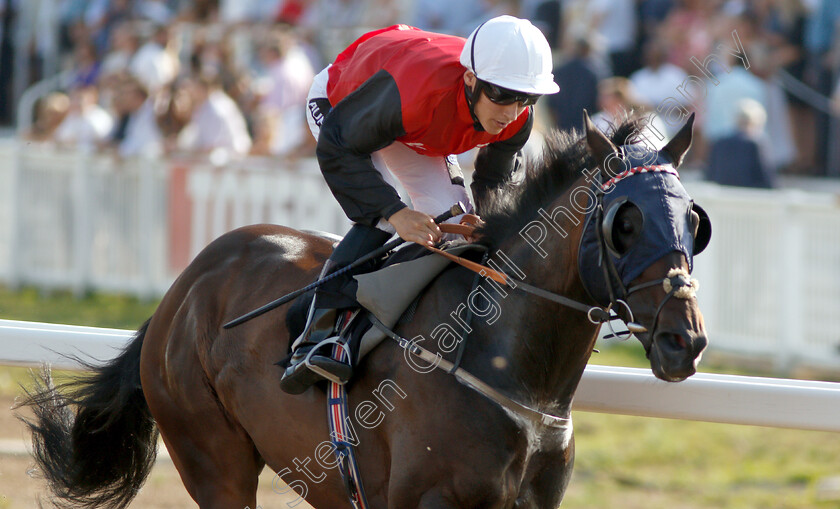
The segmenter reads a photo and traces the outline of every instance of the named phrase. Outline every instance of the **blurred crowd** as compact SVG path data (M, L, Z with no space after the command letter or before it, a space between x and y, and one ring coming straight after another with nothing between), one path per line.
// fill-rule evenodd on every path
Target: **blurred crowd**
M58 47L63 75L59 88L37 100L27 138L85 149L111 151L121 157L158 156L176 151L293 158L312 154L315 146L304 121L305 98L312 79L344 47L365 31L397 23L464 36L485 20L504 13L528 18L544 31L556 56L555 78L562 91L539 103L541 127L580 128L582 109L597 113L593 119L603 128L632 111L650 119L647 135L655 145L676 131L691 111L697 112L697 142L690 162L707 169L708 178L725 184L773 187L778 172L840 176L837 122L832 120L840 111L840 0L449 0L0 0L4 19L0 77L8 72L9 44L25 47L31 60L38 61L45 46ZM43 26L57 27L53 43L44 35Z

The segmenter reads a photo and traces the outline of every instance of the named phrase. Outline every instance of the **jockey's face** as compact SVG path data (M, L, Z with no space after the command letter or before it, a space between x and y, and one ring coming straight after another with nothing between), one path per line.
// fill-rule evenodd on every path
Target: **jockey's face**
M474 99L473 110L476 117L486 132L492 135L497 135L518 117L527 107L520 102L516 102L505 105L495 103L489 100L487 96L482 92ZM467 71L464 76L467 86L474 90L477 80L476 76L472 72Z

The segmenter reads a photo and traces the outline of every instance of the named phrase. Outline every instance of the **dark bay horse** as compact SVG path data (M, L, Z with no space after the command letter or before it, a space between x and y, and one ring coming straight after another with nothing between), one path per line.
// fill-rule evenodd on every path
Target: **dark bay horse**
M258 476L266 465L316 508L350 508L328 438L323 387L319 385L296 397L279 391L280 368L274 364L287 355L290 338L283 319L289 305L226 331L224 323L314 280L331 249L331 241L280 226L258 225L234 230L208 245L175 282L158 308L121 355L75 384L54 388L48 374L28 396L36 417L30 422L36 459L59 505L71 507L126 507L142 485L155 458L156 438L159 432L188 491L201 508L255 508ZM468 330L461 366L510 399L568 423L552 427L499 406L440 370L430 370L388 339L360 362L349 392L352 433L370 508L556 508L571 476L574 452L571 418L572 398L593 349L598 329L585 312L484 280L472 291L475 274L452 264L426 288L411 321L396 326L395 333L451 360L454 349L452 329ZM594 307L627 298L615 311L645 327L636 334L647 352L656 377L677 382L693 374L706 342L703 320L687 280L672 274L690 272L692 257L709 239L675 172L691 142L691 120L661 151L635 150L633 167L609 180L611 162L623 162L639 125L626 121L608 138L587 121L585 137L559 133L550 139L542 163L534 163L523 182L488 200L482 237L498 267L517 269L530 284ZM605 169L595 184L591 181L598 165ZM463 320L467 306L475 314L469 324Z

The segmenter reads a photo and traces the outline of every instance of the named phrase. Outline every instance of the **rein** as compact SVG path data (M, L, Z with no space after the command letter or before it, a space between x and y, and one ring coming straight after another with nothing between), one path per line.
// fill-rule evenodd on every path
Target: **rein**
M603 308L596 306L590 306L561 295L530 285L505 273L486 266L463 258L431 246L423 246L429 250L450 260L480 275L491 279L512 289L520 289L525 292L560 304L582 312L586 313L592 323L597 324L608 321L612 319L608 308Z

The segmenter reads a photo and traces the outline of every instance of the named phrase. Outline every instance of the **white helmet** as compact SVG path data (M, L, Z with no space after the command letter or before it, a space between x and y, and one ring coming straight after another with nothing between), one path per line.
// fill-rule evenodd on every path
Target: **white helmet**
M478 79L511 90L531 94L553 94L558 92L559 88L555 82L552 72L553 61L550 47L542 32L527 20L504 15L487 21L474 30L467 40L460 56L460 63L474 73Z

